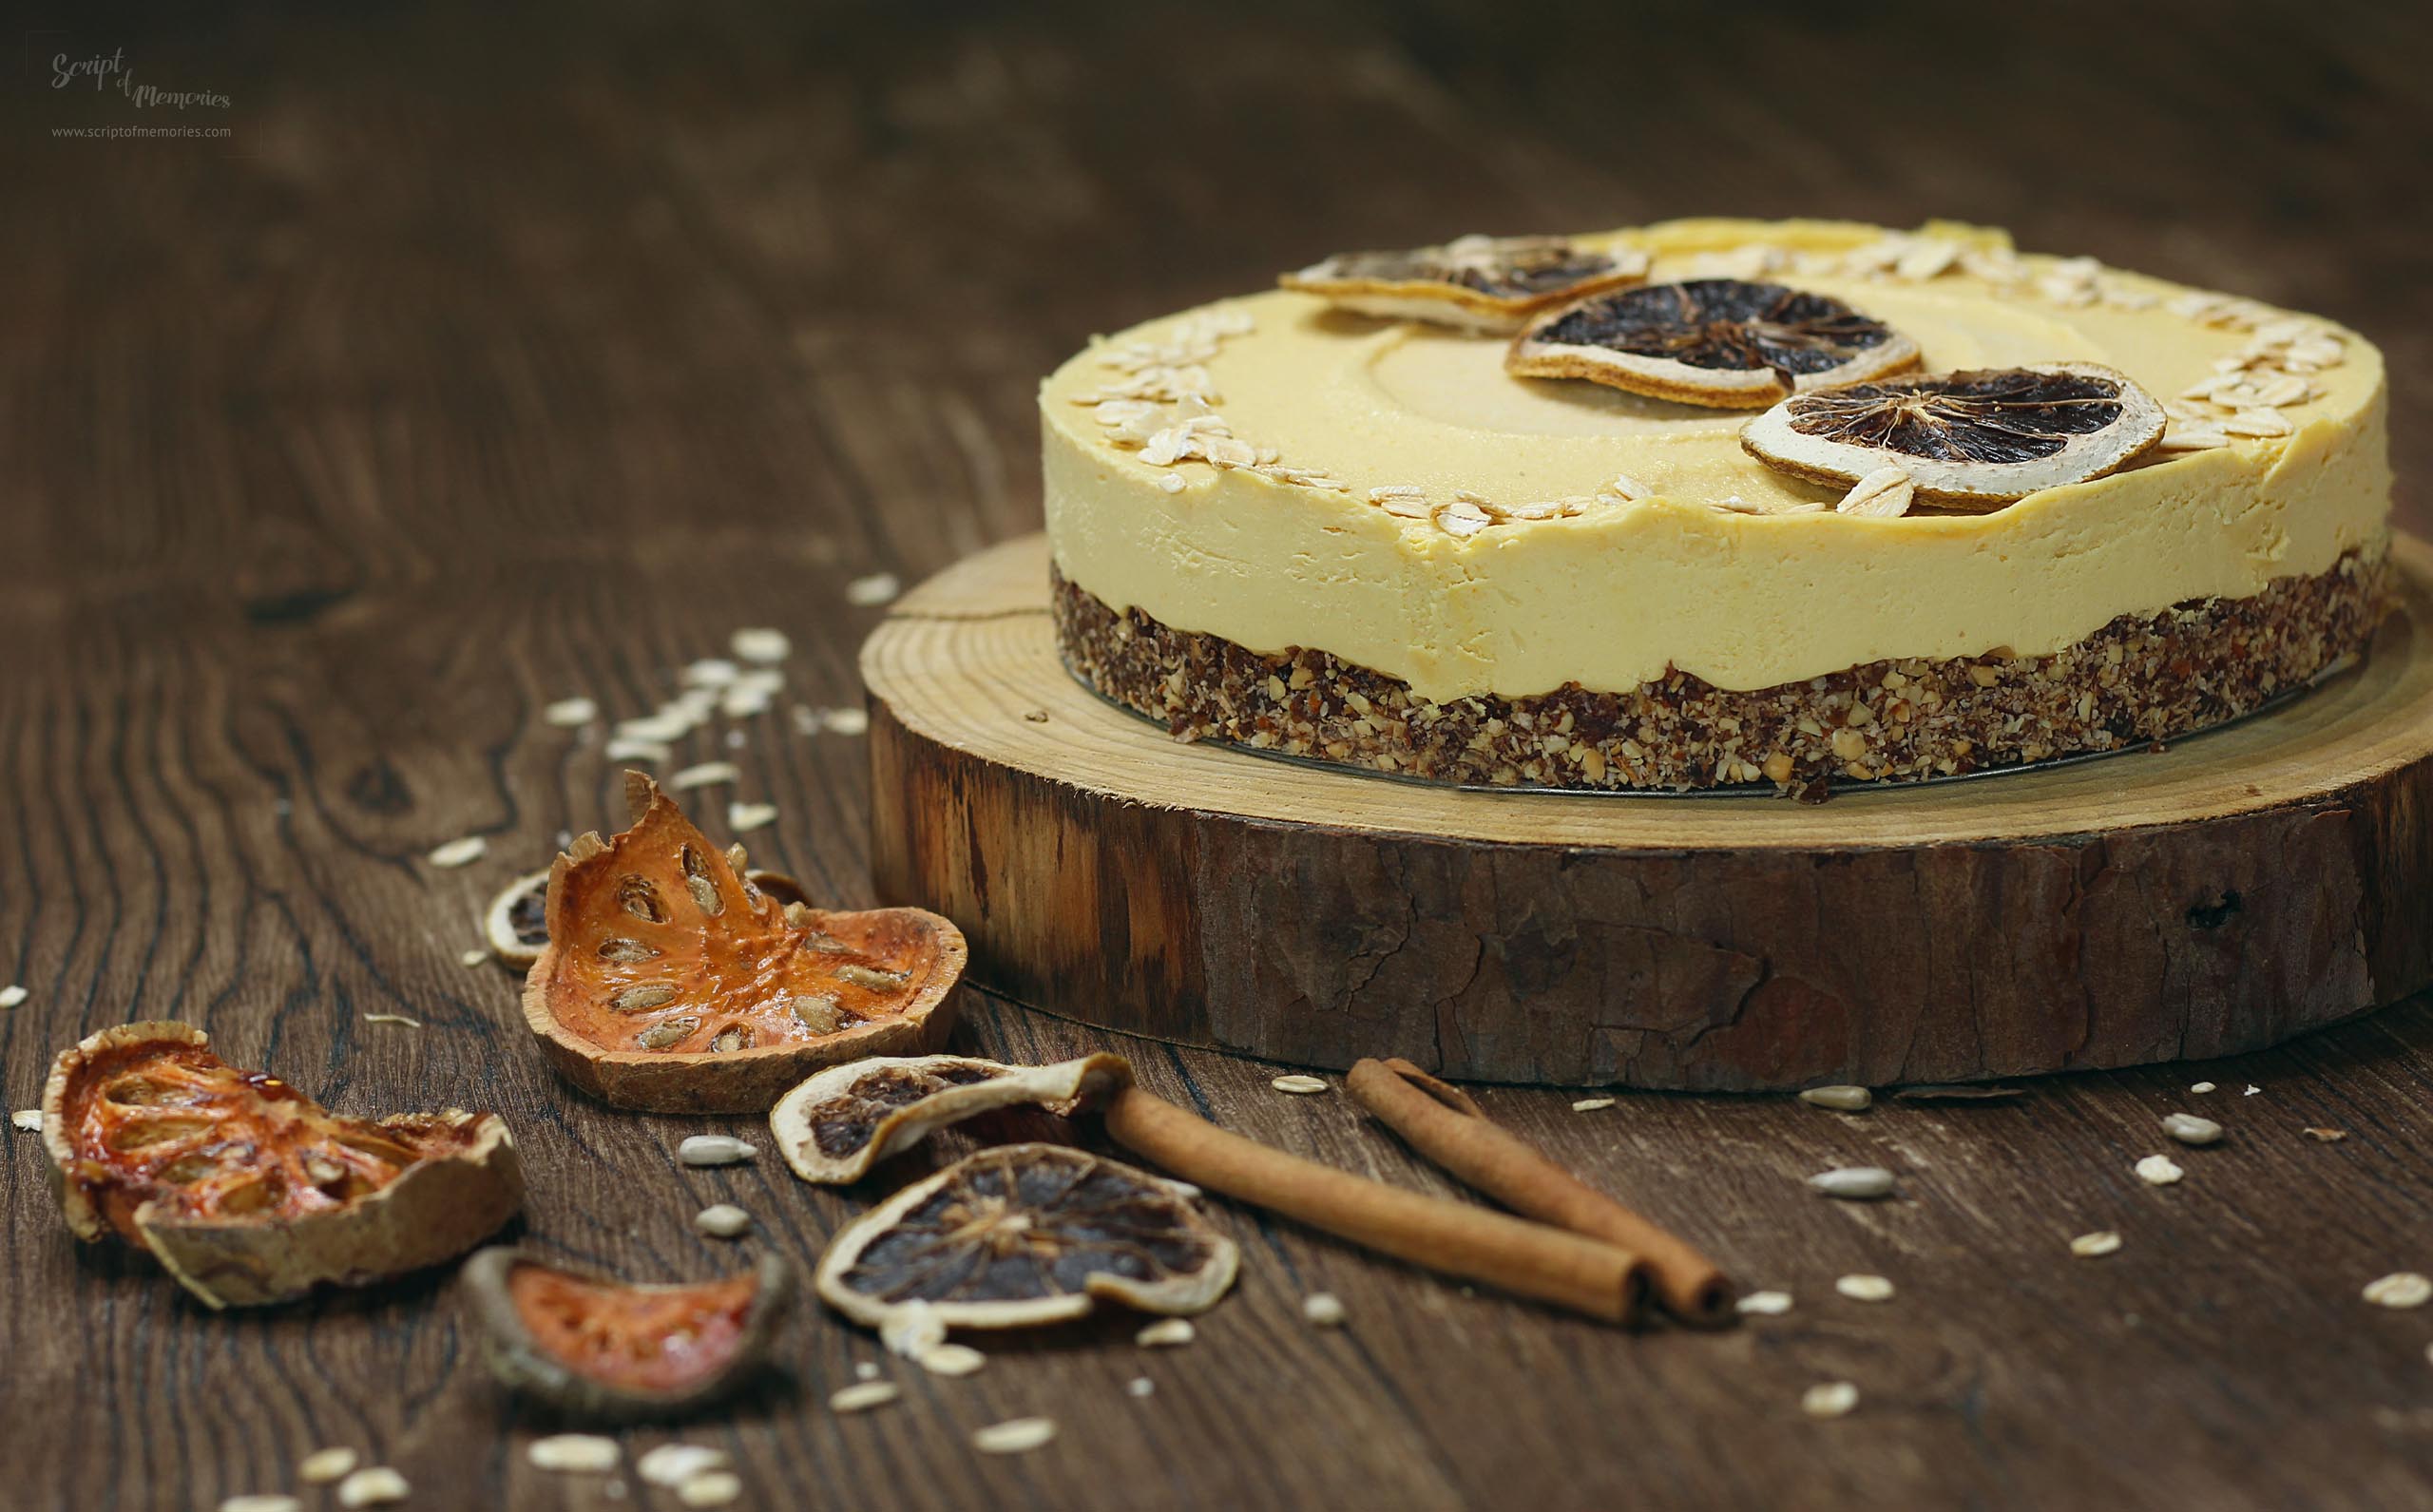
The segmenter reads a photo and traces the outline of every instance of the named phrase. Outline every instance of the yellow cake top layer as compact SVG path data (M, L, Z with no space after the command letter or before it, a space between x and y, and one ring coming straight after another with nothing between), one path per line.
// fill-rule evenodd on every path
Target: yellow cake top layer
M1837 297L1918 340L1928 371L2079 360L2120 369L2172 408L2174 445L2229 435L2227 446L2154 451L2116 475L2038 492L1995 512L1874 519L1793 509L1840 496L1761 465L1737 445L1748 411L1695 409L1578 381L1514 378L1503 371L1505 338L1334 312L1315 296L1279 291L1222 301L1092 344L1042 386L1046 515L1055 556L1065 576L1109 603L1265 652L1313 647L1406 680L1424 699L1629 688L1678 669L1727 689L1755 689L1887 659L2050 653L2118 617L2207 597L2248 597L2277 577L2326 571L2345 551L2384 549L2390 498L2383 361L2370 343L2330 322L2072 259L2015 254L2003 233L1938 223L1906 235L1845 222L1695 220L1581 239L1640 245L1655 257L1650 278L1757 277Z

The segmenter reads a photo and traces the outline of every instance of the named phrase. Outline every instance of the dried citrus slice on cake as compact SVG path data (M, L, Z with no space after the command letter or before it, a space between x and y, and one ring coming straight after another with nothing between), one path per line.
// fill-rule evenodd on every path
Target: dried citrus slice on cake
M1342 253L1279 278L1281 287L1319 295L1335 305L1367 315L1420 320L1496 333L1516 331L1535 313L1574 298L1639 282L1650 266L1647 254L1634 249L1590 247L1561 237L1492 238L1473 234L1438 246L1399 251Z
M1905 371L1920 359L1915 341L1832 297L1763 282L1713 278L1654 284L1588 298L1542 316L1518 336L1506 359L1506 371L1522 376L1579 378L1654 397L1715 408L1763 408L1791 393Z
M519 1248L483 1250L462 1272L469 1306L485 1338L485 1358L501 1383L581 1416L619 1420L671 1415L711 1401L734 1388L763 1364L794 1296L794 1271L779 1255L765 1255L754 1270L704 1283L636 1284L541 1257Z
M1992 509L2036 491L2103 476L2136 458L2158 441L2167 420L2159 403L2125 374L2096 364L2066 363L1902 377L1791 397L1748 423L1740 437L1745 450L1779 470L1816 482L1845 486L1889 465L1905 469L1921 499L1964 508Z
M66 1222L78 1238L94 1242L112 1233L152 1253L182 1285L213 1308L267 1304L300 1296L318 1283L368 1284L454 1258L502 1225L522 1206L523 1184L512 1140L502 1119L452 1110L368 1120L332 1114L277 1077L229 1066L211 1052L206 1032L182 1023L148 1022L105 1028L57 1057L43 1093L43 1134Z
M1238 1269L1238 1249L1206 1221L1193 1202L1197 1191L1105 1158L1060 1145L1032 1143L991 1147L900 1192L838 1233L814 1273L823 1299L853 1320L884 1329L907 1309L921 1310L944 1327L1009 1328L1047 1323L1087 1315L1102 1297L1140 1311L1175 1314L1203 1311L1221 1298Z
M778 1101L769 1120L779 1151L797 1176L818 1183L857 1181L877 1161L916 1144L933 1130L996 1108L1035 1103L1061 1117L1131 1080L1130 1064L1121 1056L1102 1053L1042 1066L1020 1066L966 1057L881 1058L836 1066L816 1074Z
M967 954L962 934L946 918L912 908L833 912L780 903L746 881L647 776L629 772L625 785L635 822L609 842L587 833L552 866L546 909L548 944L527 976L523 1004L527 1023L562 1074L612 1105L657 1111L759 1111L821 1065L875 1055L932 1048L952 1024L950 996Z

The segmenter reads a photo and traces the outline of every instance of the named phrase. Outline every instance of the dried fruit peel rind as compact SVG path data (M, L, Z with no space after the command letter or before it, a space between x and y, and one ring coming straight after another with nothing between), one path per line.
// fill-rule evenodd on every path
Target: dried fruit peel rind
M1031 1143L988 1148L901 1191L839 1232L821 1259L814 1279L821 1298L854 1321L880 1328L910 1308L926 1309L930 1319L947 1328L1000 1329L1041 1325L1085 1316L1104 1298L1148 1313L1185 1314L1205 1311L1224 1295L1238 1270L1238 1249L1208 1223L1194 1203L1197 1190L1065 1145ZM1136 1231L1117 1241L1128 1254L1153 1254L1158 1240L1199 1262L1193 1267L1144 1277L1092 1267L1070 1286L1016 1297L978 1297L937 1294L891 1300L854 1284L863 1277L862 1261L901 1227L910 1233L934 1196L949 1195L943 1217L976 1245L1001 1237L1035 1250L1046 1236L1105 1215L1109 1199L1127 1194L1164 1225L1147 1237ZM1003 1201L1003 1191L1026 1174L1040 1176L1057 1202ZM1025 1221L989 1227L992 1216L1011 1207ZM1069 1196L1076 1205L1060 1216L1056 1204ZM1003 1275L1004 1267L987 1268L991 1282Z
M940 915L910 908L827 911L786 906L746 882L647 776L627 773L627 796L635 822L612 840L583 835L552 867L548 906L549 943L527 976L522 1003L527 1024L555 1067L577 1086L616 1106L661 1112L758 1112L819 1067L865 1057L933 1050L953 1025L955 988L968 952L960 930ZM808 998L853 1021L833 1031L798 1030L781 1014ZM678 1047L720 1022L751 1030L751 1043L724 1051ZM657 977L677 990L644 1009L619 1015L607 1004ZM687 1016L699 1023L664 1049L613 1041ZM631 972L601 955L603 945L622 940L652 952ZM856 982L853 971L903 979L879 987Z
M1399 251L1337 254L1309 267L1279 277L1280 287L1321 297L1341 308L1384 318L1413 319L1499 335L1516 330L1533 315L1554 305L1636 284L1644 278L1651 258L1638 248L1595 245L1561 237L1466 238L1441 245Z
M1791 394L1889 375L1915 367L1921 356L1916 341L1835 297L1772 283L1711 278L1645 285L1580 300L1539 316L1517 336L1505 360L1506 371L1518 376L1581 379L1656 398L1710 408L1762 409ZM1589 339L1603 325L1636 335L1629 344L1618 345ZM1719 360L1702 363L1688 358L1701 353Z
M545 869L518 877L495 894L484 916L484 933L492 954L504 964L527 969L538 959L546 942L545 934L536 944L524 927L531 914L546 907L546 890L550 872Z
M303 1111L282 1117L281 1123L338 1131L420 1156L381 1185L302 1214L193 1216L160 1196L129 1192L133 1182L80 1145L69 1130L70 1104L82 1104L86 1083L180 1067L228 1070L246 1086L285 1084L236 1071L209 1053L209 1036L197 1026L176 1022L141 1022L101 1030L57 1057L45 1086L43 1138L62 1211L70 1232L89 1243L113 1233L150 1252L179 1283L212 1309L273 1304L299 1297L320 1284L367 1285L454 1259L507 1222L523 1205L523 1179L511 1134L496 1114L403 1114L374 1121L333 1115L297 1094L279 1104Z
M795 1272L778 1254L765 1254L752 1269L707 1283L629 1284L600 1271L546 1257L514 1246L483 1250L468 1261L461 1275L469 1310L482 1333L484 1361L501 1384L588 1419L622 1422L677 1415L727 1395L764 1365L795 1296ZM676 1388L651 1388L587 1373L543 1343L522 1313L512 1285L517 1270L528 1266L581 1285L659 1297L707 1292L750 1277L751 1298L721 1364Z
M919 1142L934 1130L995 1108L1035 1103L1066 1117L1085 1102L1131 1081L1131 1067L1121 1056L1102 1053L1045 1065L1024 1066L956 1056L874 1059L824 1069L787 1094L770 1113L770 1126L779 1152L798 1177L814 1182L840 1184L857 1180L876 1163ZM827 1131L841 1120L819 1117L831 1104L851 1100L857 1111L877 1116L853 1120L849 1143L831 1139Z

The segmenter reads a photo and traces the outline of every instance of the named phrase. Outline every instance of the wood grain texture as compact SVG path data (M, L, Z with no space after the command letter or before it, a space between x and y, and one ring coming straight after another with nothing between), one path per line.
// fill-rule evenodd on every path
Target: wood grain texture
M538 710L573 692L636 714L746 622L793 634L788 698L733 751L699 735L683 758L732 756L782 815L751 847L840 907L871 904L863 742L795 732L783 705L858 702L853 653L879 616L842 605L843 584L878 569L913 581L1038 525L1033 383L1089 335L1244 287L1335 248L1716 211L1983 219L2049 247L2317 309L2372 333L2391 356L2396 465L2411 481L2433 466L2433 283L2419 277L2433 207L2407 189L2433 122L2423 9L2346 3L2185 16L2121 6L2037 7L2038 26L1970 8L1479 7L1334 0L1204 13L911 8L439 8L132 20L62 10L16 43L0 175L0 974L32 994L0 1018L0 1096L28 1107L53 1051L106 1023L181 1015L351 1114L457 1101L511 1120L532 1190L522 1240L639 1275L702 1278L769 1250L804 1261L883 1188L814 1191L776 1164L686 1170L674 1142L752 1120L618 1115L569 1092L529 1043L507 975L458 965L488 890L619 809L614 763ZM1438 1281L1222 1204L1245 1275L1188 1350L1137 1351L1121 1319L993 1346L986 1372L952 1382L881 1364L907 1400L855 1419L822 1405L876 1345L814 1310L785 1338L782 1375L684 1435L733 1453L754 1505L2403 1508L2433 1505L2433 1315L2370 1309L2357 1289L2431 1255L2433 1011L2421 1002L2239 1061L2041 1081L2014 1106L1885 1106L1854 1119L1775 1099L1640 1096L1582 1115L1560 1093L1488 1089L1487 1110L1756 1284L1790 1287L1795 1311L1722 1335L1622 1334ZM665 1508L671 1499L532 1471L523 1446L546 1423L488 1384L447 1274L291 1310L211 1317L136 1255L71 1243L49 1206L31 1136L9 1134L0 1169L9 1508L182 1512L293 1483L302 1453L344 1443L407 1472L419 1508ZM1030 1059L1121 1046L1156 1092L1297 1152L1434 1193L1451 1190L1338 1097L1281 1098L1267 1064L1111 1036L973 996L957 1048ZM60 141L50 126L136 120L118 97L49 89L48 57L123 48L140 78L227 93L228 141ZM2130 1176L2176 1107L2218 1115L2232 1132L2167 1190ZM1899 1169L1904 1195L1865 1208L1812 1198L1803 1176L1860 1161ZM1064 1436L1019 1461L977 1463L970 1428L1044 1410ZM727 1198L763 1225L735 1245L699 1237L691 1214ZM1860 1384L1856 1415L1810 1423L1797 1397L1828 1377ZM467 832L491 839L479 866L434 872L418 857ZM1011 1118L941 1139L938 1157L1056 1125ZM1323 1288L1347 1300L1350 1328L1307 1329L1298 1299ZM2127 1236L2110 1259L2069 1260L2067 1236L2103 1227ZM1834 1275L1892 1276L1892 1303L1839 1299ZM2422 921L2425 898L2366 900Z

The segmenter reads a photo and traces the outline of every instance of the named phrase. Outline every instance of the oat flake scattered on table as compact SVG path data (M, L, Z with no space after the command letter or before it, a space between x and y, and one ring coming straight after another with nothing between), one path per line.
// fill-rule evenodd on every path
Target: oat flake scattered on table
M340 1482L336 1493L339 1503L348 1508L393 1504L404 1501L411 1493L410 1483L400 1472L389 1466L374 1466L354 1471Z
M1196 1338L1196 1326L1187 1318L1168 1317L1147 1325L1136 1332L1136 1344L1144 1348L1173 1348L1191 1344Z
M1858 1406L1859 1392L1854 1384L1844 1381L1819 1383L1808 1388L1801 1400L1802 1410L1809 1416L1823 1419L1838 1418L1848 1414Z
M574 1473L604 1473L615 1468L621 1458L621 1447L615 1439L594 1434L565 1433L536 1438L527 1445L527 1458L535 1468L549 1471Z
M833 1392L829 1400L832 1410L840 1414L850 1414L868 1410L895 1402L901 1395L900 1389L894 1383L884 1381L863 1381Z
M2394 1309L2414 1309L2433 1300L2433 1279L2421 1273L2402 1272L2385 1275L2366 1284L2362 1294L2366 1300L2378 1306Z
M723 1451L707 1445L670 1442L647 1451L637 1461L637 1470L647 1483L666 1488L674 1488L706 1472L725 1465L728 1458Z
M1294 1074L1275 1077L1271 1083L1275 1090L1293 1095L1312 1095L1329 1091L1329 1083L1317 1077Z
M686 1480L677 1489L678 1500L686 1507L714 1507L731 1504L740 1497L743 1485L738 1476L726 1470L709 1470Z
M546 705L544 711L545 721L552 726L565 728L581 727L597 718L597 704L588 698L576 697L556 701Z
M2123 1241L2120 1234L2111 1231L2097 1231L2074 1236L2069 1242L2068 1248L2074 1256L2084 1258L2099 1257L2116 1253L2121 1249Z
M1835 1291L1849 1299L1869 1302L1887 1301L1895 1295L1895 1287L1891 1281L1881 1275L1860 1273L1841 1276L1835 1281Z
M0 1009L13 1008L24 1003L29 995L28 989L20 985L12 984L5 987L0 987Z
M897 597L901 590L899 581L894 574L882 572L854 579L846 585L845 594L848 603L853 606L868 607L885 603Z
M727 815L730 829L737 833L745 833L767 826L777 818L777 810L774 804L738 801L728 805Z
M1793 1307L1793 1297L1790 1292L1777 1290L1764 1290L1745 1294L1736 1301L1736 1311L1742 1314L1769 1316L1786 1314Z
M360 1462L357 1451L348 1446L330 1446L311 1452L298 1464L297 1472L300 1479L309 1483L319 1484L338 1480L353 1471Z
M489 951L486 948L474 947L464 950L460 955L460 964L465 967L471 967L482 966L489 960Z
M1306 1320L1315 1326L1325 1328L1342 1327L1348 1320L1348 1310L1343 1302L1332 1293L1321 1292L1309 1294L1303 1299L1302 1311Z
M783 631L767 627L752 627L737 630L731 638L730 644L737 657L746 661L764 664L784 660L791 653L791 641Z
M218 1512L300 1512L301 1502L297 1498L284 1494L271 1493L235 1495L224 1499L218 1505Z
M733 783L741 779L740 768L729 761L712 761L685 767L670 775L664 783L670 792L681 792L708 785Z
M2167 1156L2156 1154L2140 1158L2134 1167L2135 1173L2144 1181L2156 1186L2173 1184L2181 1180L2185 1173L2182 1168Z

